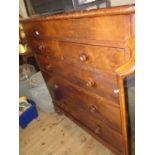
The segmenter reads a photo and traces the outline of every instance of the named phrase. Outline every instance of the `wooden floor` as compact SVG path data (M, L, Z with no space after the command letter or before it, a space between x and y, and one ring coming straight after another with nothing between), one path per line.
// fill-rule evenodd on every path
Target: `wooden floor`
M87 134L84 130L79 127L69 119L63 115L59 115L55 113L47 113L39 112L39 116L38 119L33 120L25 129L20 128L19 133L20 131L20 155L115 155L110 150L105 147L100 143L94 139L91 135Z

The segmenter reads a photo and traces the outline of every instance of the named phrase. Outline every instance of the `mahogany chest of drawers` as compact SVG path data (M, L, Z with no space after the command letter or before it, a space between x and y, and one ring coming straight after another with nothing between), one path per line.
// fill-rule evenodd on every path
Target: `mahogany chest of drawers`
M57 15L41 16L26 19L21 21L24 29L29 47L33 52L41 70L54 102L55 108L57 112L63 112L85 129L92 135L119 155L128 155L128 139L126 113L126 106L124 96L123 79L134 71L134 6L124 6L120 7L78 12L61 14Z

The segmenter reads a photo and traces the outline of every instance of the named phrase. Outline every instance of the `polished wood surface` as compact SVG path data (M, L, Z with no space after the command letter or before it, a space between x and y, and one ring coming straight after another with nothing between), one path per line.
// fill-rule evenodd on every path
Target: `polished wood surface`
M35 55L35 56L39 63L41 69L49 72L53 75L58 74L69 80L71 82L88 90L101 96L110 100L114 101L114 103L118 104L118 94L116 94L115 95L114 90L118 88L116 81L116 79L114 75L108 74L102 72L102 74L97 72L82 68L81 68L78 66L68 64L63 62L56 59L49 59L39 55ZM79 72L75 72L75 69L79 70L77 71ZM66 68L65 70L63 69Z
M33 24L33 28L32 30L31 23L29 23L29 27L27 26L25 30L27 32L28 36L41 38L44 37L50 37L57 39L62 39L66 38L70 39L74 38L75 39L80 39L99 40L116 41L118 42L124 40L128 37L129 37L130 24L130 16L125 15L122 15L118 16L111 16L109 17L105 16L90 18L69 19L65 20L66 19L56 20L43 21L35 22ZM102 29L102 26L107 27L108 27L108 32L107 29ZM58 31L58 29L60 30L63 26L63 31ZM50 30L49 27L53 27ZM96 30L95 27L99 27ZM101 32L100 29L101 29L103 30ZM77 33L74 32L76 31Z
M29 46L35 54L36 59L39 65L50 92L53 98L56 111L64 113L85 129L96 138L111 149L118 155L129 155L127 131L126 108L126 104L124 98L124 88L123 79L134 71L134 6L123 6L114 8L78 12L49 16L36 17L21 21L25 31Z
M47 82L50 87L49 89L52 94L53 98L56 102L66 100L66 101L69 100L75 102L77 102L77 104L73 104L73 106L79 106L79 108L83 109L87 111L95 117L96 117L103 121L108 125L115 129L121 133L121 123L120 118L119 107L117 106L112 102L108 100L98 96L93 95L84 91L84 89L82 89L73 84L72 84L66 80L63 79L59 77L53 76L46 72L43 72L43 75ZM78 107L75 107L75 109L78 108Z
M37 38L43 38L41 37L48 38L62 40L73 42L78 42L80 43L93 44L110 46L119 47L125 47L124 43L130 36L130 15L134 13L134 6L125 6L121 7L118 7L106 9L93 10L89 11L84 11L72 13L68 13L60 15L46 16L40 16L23 20L21 21L27 25L25 28L24 26L27 36L29 36ZM48 27L52 27L52 29L50 28ZM96 21L94 19L95 17Z

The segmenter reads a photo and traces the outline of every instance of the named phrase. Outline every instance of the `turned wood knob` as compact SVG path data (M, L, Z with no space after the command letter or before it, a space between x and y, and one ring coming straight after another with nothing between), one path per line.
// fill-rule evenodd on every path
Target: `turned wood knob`
M66 102L64 100L63 102L59 102L61 106L65 106Z
M59 87L58 84L54 84L54 89L57 89Z
M40 35L39 31L36 30L35 33L38 37L39 33Z
M88 57L89 56L84 53L83 52L80 56L80 61L83 62L87 61Z
M47 70L49 70L53 67L50 65L49 65L45 66L46 71Z
M38 48L40 51L43 50L43 45L39 45Z
M114 93L117 94L119 93L119 89L114 89Z
M101 130L102 129L98 126L97 128L96 126L95 133L99 134Z
M66 104L63 102L59 102L57 103L61 106L64 106Z
M91 111L92 113L97 111L97 107L94 105L92 105L90 109L90 113Z
M86 82L86 86L91 87L92 87L96 84L95 83L92 79L90 79Z

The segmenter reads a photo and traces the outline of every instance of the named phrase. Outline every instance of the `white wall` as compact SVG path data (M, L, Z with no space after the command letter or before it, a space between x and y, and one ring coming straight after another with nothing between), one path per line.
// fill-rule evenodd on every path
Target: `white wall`
M135 0L111 0L111 6L117 6L124 5L131 4L135 3Z

